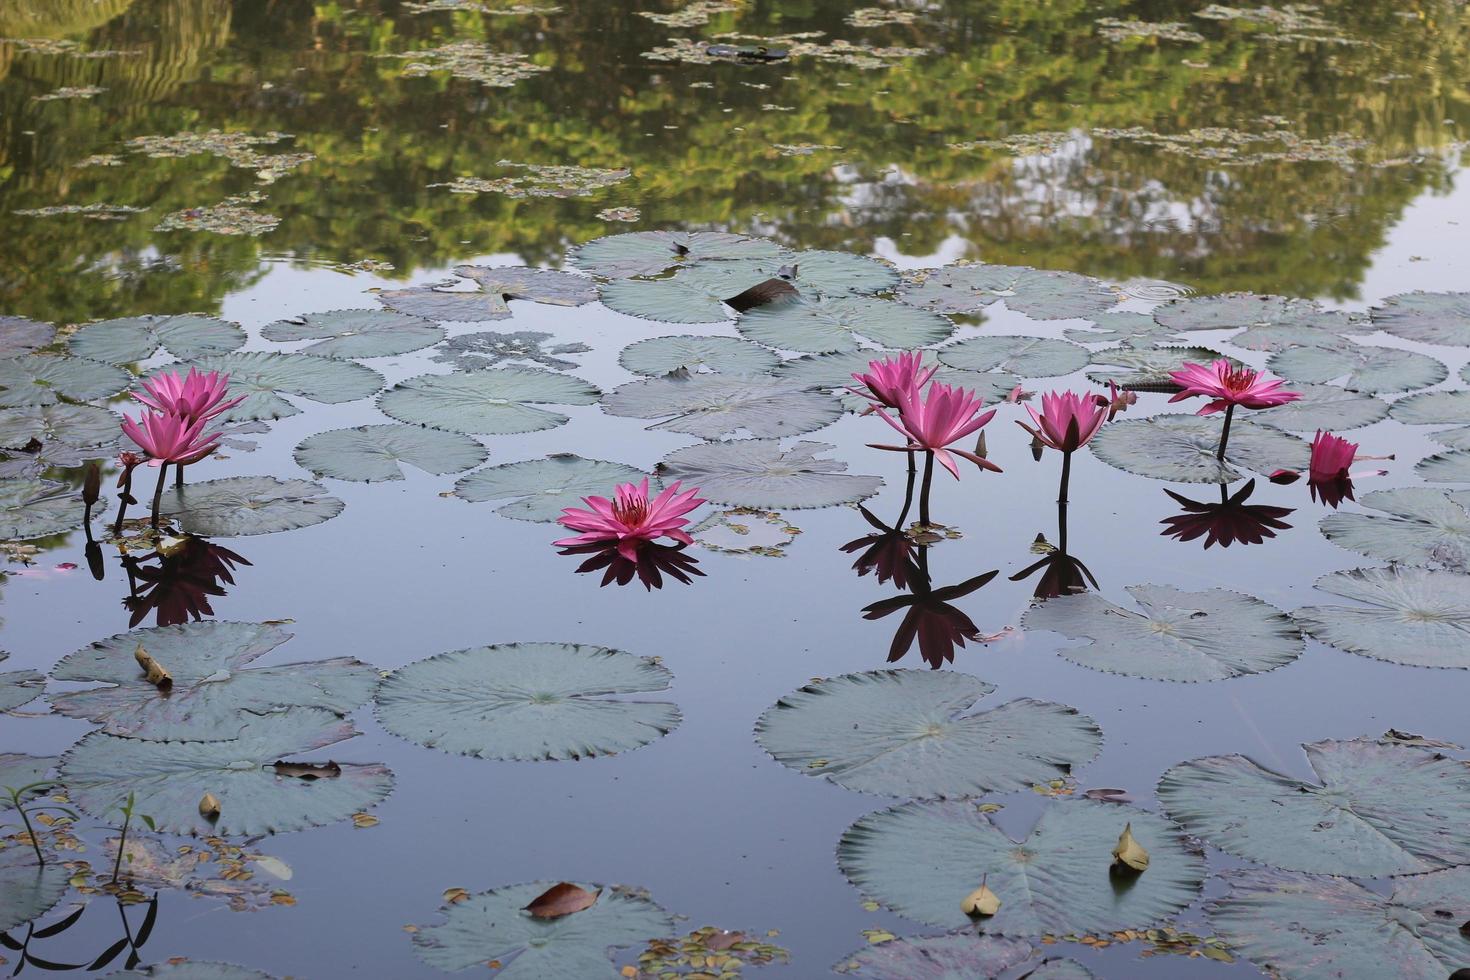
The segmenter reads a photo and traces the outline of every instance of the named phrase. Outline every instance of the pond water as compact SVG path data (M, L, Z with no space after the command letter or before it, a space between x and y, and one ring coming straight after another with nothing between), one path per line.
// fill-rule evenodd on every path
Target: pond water
M1469 326L1470 9L1455 0L1237 8L1199 3L893 3L863 8L831 0L460 0L254 3L223 0L47 0L0 9L0 530L9 535L0 581L0 787L56 779L27 803L44 871L13 806L0 811L0 969L189 976L819 977L1215 977L1442 977L1470 964L1470 715L1470 445ZM187 540L155 555L145 522L156 470L139 469L130 524L115 538L118 425L138 378L175 361L230 370L239 396L226 445L162 498ZM936 470L922 529L919 502L891 428L834 390L881 348L917 348L996 408L984 451L1003 473ZM694 545L619 565L609 553L561 554L557 510L641 473L703 487ZM1214 461L1221 418L1169 400L1166 371L1211 352L1287 377L1301 404L1234 415L1226 464ZM1052 389L1102 393L1108 379L1136 382L1137 400L1072 457L1066 507L1056 505L1061 458L1014 425ZM1316 429L1340 431L1370 457L1349 498L1268 475L1302 469ZM604 888L591 908L540 921L519 909L559 881ZM785 275L801 296L738 313L720 300ZM1109 869L1125 823L1153 858L1141 875ZM82 530L84 464L102 460L104 500ZM165 697L133 667L141 645L176 675ZM968 920L960 901L984 884L1002 901L997 915ZM111 865L128 793L136 800L118 886Z

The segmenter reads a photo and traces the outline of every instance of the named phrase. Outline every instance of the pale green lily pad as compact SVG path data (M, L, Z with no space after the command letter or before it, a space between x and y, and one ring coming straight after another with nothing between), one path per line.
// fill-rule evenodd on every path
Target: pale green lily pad
M192 359L189 365L177 364L167 365L150 372L150 377L165 371L179 372L192 365L202 372L217 371L230 376L229 398L244 396L246 400L220 417L221 422L244 421L283 418L298 414L300 410L281 395L290 394L327 404L346 403L371 396L383 387L384 379L377 371L353 362L298 353L264 352L238 352Z
M592 279L570 273L538 268L461 266L455 269L456 275L476 282L480 288L474 291L443 291L433 287L415 287L378 293L379 301L399 312L435 321L474 322L509 318L513 314L508 304L511 299L560 306L579 306L597 299L596 285Z
M899 291L898 298L903 302L939 313L974 313L999 300L1004 300L1007 308L1035 319L1089 318L1101 314L1117 304L1118 296L1097 280L1070 272L1041 270L1018 266L970 265L948 267L923 274Z
M1428 438L1449 448L1461 450L1470 450L1470 425L1457 428L1438 430L1426 434Z
M1150 679L1189 682L1218 680L1271 670L1297 659L1305 647L1299 631L1288 615L1255 597L1222 589L1188 592L1164 585L1134 585L1127 589L1143 612L1120 607L1091 592L1066 594L1047 599L1027 611L1022 624L1029 631L1052 631L1074 639L1091 639L1091 643L1059 649L1061 656L1088 668Z
M291 638L291 634L269 624L207 621L128 632L98 641L63 658L51 674L54 680L108 685L87 690L53 693L49 699L58 713L100 724L108 734L160 741L217 741L237 738L244 727L260 716L297 706L321 708L343 716L371 698L379 679L376 669L349 657L251 668L251 663ZM173 676L173 685L166 694L147 681L133 654L140 645Z
M1216 458L1222 423L1222 418L1172 414L1132 420L1119 420L1103 427L1089 445L1096 456L1108 464L1135 474L1175 482L1228 483L1242 478L1241 468L1267 474L1279 469L1306 470L1311 449L1305 441L1278 429L1238 418L1233 421L1224 462Z
M1470 347L1470 292L1431 293L1417 291L1389 297L1369 312L1374 324L1385 331L1403 339L1423 343L1449 346Z
M899 938L857 950L832 967L834 973L863 980L973 980L995 977L1030 958L1034 951L1032 944L1025 939L975 935L971 930L956 933L916 938Z
M1267 349L1290 337L1300 337L1299 342L1329 342L1338 339L1341 332L1372 332L1372 325L1352 320L1346 313L1326 310L1312 300L1246 293L1227 293L1222 295L1179 298L1154 310L1155 321L1171 330L1184 332L1191 331L1249 328L1255 333L1248 349ZM1286 328L1297 332L1292 334L1266 334L1269 328Z
M403 424L381 424L333 430L310 436L297 446L294 455L297 463L317 476L359 482L404 480L400 461L435 475L463 472L484 462L489 454L478 441L465 434Z
M304 480L282 480L267 476L241 476L186 484L183 488L167 487L161 500L161 512L173 518L189 533L204 537L230 537L272 533L306 527L321 523L340 514L345 505L340 499L329 495L321 484Z
M0 712L7 711L23 706L41 695L45 680L43 675L33 670L0 672ZM0 651L0 664L10 657L6 651Z
M1087 372L1088 378L1098 384L1113 382L1122 387L1173 386L1169 372L1180 370L1185 363L1208 364L1226 356L1206 347L1165 347L1149 348L1117 347L1094 352L1091 358L1093 365L1103 368Z
M772 240L721 232L650 231L612 235L592 240L572 250L569 257L575 267L605 278L625 278L658 275L675 266L702 261L741 259L771 260L779 258L784 250Z
M1157 791L1165 810L1187 830L1224 851L1255 862L1294 871L1365 878L1429 871L1470 862L1470 768L1431 749L1358 739L1347 741L1323 741L1302 746L1321 784L1309 783L1269 770L1241 755L1214 756L1185 762L1166 771Z
M117 972L106 975L100 980L123 980L127 978L165 978L169 980L277 980L272 975L259 971L224 962L171 959L165 962Z
M534 406L543 404L588 405L596 403L601 394L597 388L582 379L565 374L530 368L492 368L446 375L421 375L402 382L380 396L378 404L383 412L398 421L468 434L511 434L551 429L568 421L568 416Z
M0 790L21 788L43 782L59 760L55 757L44 757L13 753L0 753ZM10 807L9 793L2 793L0 797L0 812Z
M611 498L618 484L640 482L648 474L625 464L584 458L571 454L555 454L542 459L527 460L481 469L462 478L455 484L455 495L472 502L517 498L496 508L496 512L505 517L529 521L554 522L565 508L581 506L582 497L594 495Z
M839 353L810 355L783 361L773 374L777 377L837 394L848 411L861 412L873 407L873 402L848 390L863 387L852 375L868 372L870 362L892 356L896 351L866 349ZM963 371L937 362L935 351L924 352L925 369L938 365L932 380L972 390L983 403L990 404L1002 401L1019 383L1019 379L1010 374Z
M300 353L346 359L391 356L416 351L442 341L446 335L444 329L427 320L401 313L378 309L340 310L305 315L281 320L268 324L261 329L263 339L278 342L313 340L320 341L304 348Z
M1159 324L1150 314L1131 311L1109 311L1090 317L1092 324L1090 328L1069 328L1063 331L1063 335L1067 340L1084 344L1120 344L1133 347L1149 348L1162 343L1178 342L1177 331Z
M1414 391L1438 384L1447 377L1447 367L1436 359L1420 353L1384 347L1354 345L1346 347L1301 346L1280 351L1269 358L1266 366L1273 373L1294 382L1324 383L1343 378L1345 388L1372 394Z
M1042 320L1092 318L1109 310L1118 303L1119 296L1098 280L1067 271L1027 270L1021 274L1003 298L1008 309L1034 319Z
M1064 376L1090 364L1090 353L1079 345L1056 339L1024 336L984 335L967 339L939 349L937 355L940 361L960 370L980 372L996 371L1027 378Z
M1094 974L1075 960L1063 959L1046 959L1033 970L1024 975L1023 980L1094 980Z
M392 790L393 776L384 765L336 761L341 774L306 779L278 774L272 764L343 742L357 734L350 721L323 710L299 707L253 719L232 741L156 742L92 732L76 744L61 759L60 778L74 804L98 819L111 819L130 793L136 794L137 812L149 814L161 833L206 836L244 836L298 830L337 822L379 803ZM207 792L221 803L217 821L201 816L198 804Z
M940 313L974 313L998 301L1002 293L1011 289L1028 267L980 264L950 266L913 273L897 293L897 298L903 303Z
M127 388L132 381L132 375L113 365L73 356L26 355L0 360L0 409L52 405L62 398L78 401L86 401L113 396Z
M484 967L491 960L503 965L495 974L498 980L619 980L622 976L609 955L611 949L644 945L650 939L674 934L675 926L669 914L640 893L583 882L580 887L600 894L594 904L581 911L551 919L536 919L523 909L559 882L549 880L508 886L474 895L440 909L444 923L418 927L412 937L417 956L433 968L454 972Z
M1470 451L1462 450L1454 450L1449 452L1433 455L1422 460L1415 465L1415 472L1428 483L1470 483Z
M1377 397L1335 386L1303 383L1293 383L1288 389L1301 394L1301 399L1276 407L1253 412L1251 417L1263 423L1287 430L1313 432L1317 430L1336 431L1351 429L1368 425L1388 417L1390 405Z
M1390 409L1390 416L1401 423L1415 425L1452 424L1461 425L1470 423L1470 390L1422 392L1409 395L1394 402Z
M82 522L84 507L80 494L70 487L57 483L28 478L0 479L0 540L21 540L45 537L78 527Z
M247 336L239 324L200 314L153 315L106 320L83 326L67 339L68 349L76 356L118 365L144 361L164 349L179 360L190 360L203 356L233 352L245 344Z
M7 358L30 353L39 348L47 346L54 341L56 332L54 325L17 316L0 316L0 357Z
M760 717L755 726L756 741L780 763L805 774L821 777L855 791L918 799L959 798L1020 790L1065 777L1098 754L1103 737L1094 720L1064 705L1024 698L976 712L975 703L996 688L968 674L894 669L853 673L816 681L779 700Z
M701 444L676 451L659 465L656 472L666 482L681 481L686 487L698 487L702 496L717 503L766 509L795 509L832 506L860 501L875 494L884 483L881 477L848 474L846 462L816 458L835 447L822 443L802 441L783 451L779 440L742 440L734 442Z
M713 336L663 336L639 341L625 348L619 356L619 363L630 372L648 377L659 377L679 371L697 373L702 368L714 373L752 376L767 374L779 364L781 359L777 354L755 343L737 338Z
M1376 659L1405 665L1448 668L1470 668L1470 576L1448 571L1396 566L1334 572L1317 580L1317 589L1365 604L1356 606L1309 606L1294 611L1293 617L1305 632L1337 648Z
M38 864L30 846L13 843L0 852L0 932L6 931L41 916L56 904L67 890L69 873L55 860L50 861L43 867Z
M1152 927L1184 909L1197 898L1207 871L1203 856L1187 844L1178 826L1157 814L1125 805L1081 799L1059 799L1048 804L1028 837L1014 842L971 802L910 802L860 818L843 834L836 853L841 870L865 896L908 918L943 928L972 927L986 934L1030 938L1044 935L1091 934ZM1136 840L1150 852L1150 865L1142 875L1122 877L1110 874L1111 853L1126 825ZM977 925L961 910L961 901L983 882L1002 900L998 913Z
M436 655L398 669L383 681L376 700L378 719L385 729L412 742L456 754L508 761L570 760L628 752L654 741L676 728L682 718L676 705L667 702L613 699L606 695L627 695L666 690L673 674L652 659L595 646L551 643L520 643L475 648Z
M761 438L803 435L826 426L842 415L842 406L821 391L809 389L794 381L761 377L737 377L709 374L644 379L624 385L603 397L602 408L607 415L637 418L669 418L648 428L690 434L706 440L744 435Z
M942 315L886 300L853 296L817 299L799 298L755 308L740 315L735 326L744 337L772 348L809 353L822 353L856 350L862 338L885 347L912 349L939 343L954 334L956 325Z
M1221 873L1230 893L1206 906L1211 924L1234 952L1284 980L1341 980L1345 978L1393 978L1397 980L1443 980L1470 961L1470 941L1459 931L1470 903L1470 868L1462 867L1393 879L1393 893L1387 897L1352 881L1260 869L1233 869Z
M1319 523L1322 534L1335 544L1370 557L1393 563L1444 569L1470 574L1470 503L1470 491L1446 492L1435 488L1406 487L1371 492L1358 501L1362 506L1380 513L1339 512L1328 515Z
M26 446L33 438L46 446L58 443L77 448L110 447L119 441L121 418L112 411L94 406L58 403L46 406L6 410L0 413L0 446L16 449Z

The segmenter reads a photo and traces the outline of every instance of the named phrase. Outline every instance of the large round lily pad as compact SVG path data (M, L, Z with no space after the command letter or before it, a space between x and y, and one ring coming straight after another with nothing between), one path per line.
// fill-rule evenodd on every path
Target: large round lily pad
M1023 624L1028 631L1053 631L1074 639L1089 639L1091 643L1059 649L1061 656L1092 669L1152 679L1189 682L1217 680L1275 669L1296 659L1305 649L1299 630L1285 613L1257 598L1220 588L1190 593L1165 585L1134 585L1127 589L1143 612L1117 606L1093 592L1065 594L1048 599L1026 611Z
M1097 280L1066 271L1039 270L1021 266L961 265L920 273L899 292L899 299L906 303L939 313L973 313L998 300L1004 300L1008 309L1035 319L1091 318L1108 310L1118 302L1118 296Z
M1027 377L1057 377L1077 371L1090 363L1090 355L1086 349L1067 341L1038 337L998 335L984 335L963 340L940 349L937 354L940 361L953 367L968 371L997 371Z
M814 682L779 700L756 721L756 741L781 764L857 791L912 798L956 798L1024 789L1070 775L1073 768L1092 759L1101 748L1102 734L1095 721L1067 706L1024 698L976 713L974 704L996 688L968 674L919 670L881 670L847 674Z
M625 464L585 458L570 454L555 454L542 459L533 459L484 468L461 478L456 484L454 493L463 499L473 502L510 499L495 510L503 516L522 520L548 522L555 521L565 508L579 506L583 497L594 495L610 498L618 484L637 483L648 476L643 471Z
M60 403L46 406L0 411L0 447L15 449L27 446L33 438L46 447L59 443L73 447L112 447L120 437L120 416L106 409L94 406Z
M444 329L429 321L405 314L378 309L340 310L309 314L269 323L260 330L264 339L277 342L318 340L300 351L311 355L350 359L398 355L418 350L440 342L445 336Z
M748 259L768 260L780 257L784 251L775 241L722 232L647 231L606 236L583 244L570 252L570 260L575 267L605 278L623 278L658 275L676 265L715 260Z
M664 736L681 722L678 707L668 702L615 699L607 697L666 690L673 675L654 660L604 648L574 644L524 643L482 647L440 654L400 668L384 680L377 698L377 717L387 730L408 740L443 751L489 759L528 761L575 759L631 751Z
M625 348L619 356L619 364L633 373L649 377L659 377L679 371L694 373L702 368L714 373L749 376L766 374L780 363L780 356L756 343L737 338L713 336L663 336L639 341Z
M446 375L427 374L408 379L383 394L378 403L384 413L402 422L469 434L512 434L553 428L568 421L568 416L534 406L544 404L591 405L601 396L596 387L576 377L544 370L521 368L492 368Z
M1392 403L1390 416L1401 423L1417 425L1448 424L1464 425L1470 422L1470 390L1419 392L1400 399Z
M477 440L460 433L403 424L381 424L333 430L310 436L295 448L296 462L317 476L360 482L403 480L404 476L399 463L403 462L435 475L458 473L483 463L489 454Z
M1229 294L1176 299L1154 310L1155 321L1173 331L1188 331L1249 328L1255 339L1248 349L1266 349L1288 336L1296 337L1298 342L1332 342L1342 330L1364 331L1364 326L1356 325L1343 313L1325 310L1312 300L1245 293ZM1290 335L1276 334L1267 342L1267 330L1292 331Z
M1182 342L1175 331L1160 324L1149 314L1131 311L1109 311L1090 317L1091 323L1088 327L1065 329L1062 334L1066 339L1080 344L1117 344L1141 348L1149 348L1158 344Z
M610 949L641 946L651 939L674 933L674 922L666 912L640 893L583 882L578 887L599 893L594 904L578 912L554 918L536 918L523 909L559 882L541 881L508 886L474 895L441 908L444 923L419 927L412 936L416 954L431 967L445 971L482 970L488 961L503 964L496 974L497 980L618 980L622 975L609 956Z
M35 670L0 671L0 712L7 711L25 705L40 695L44 686L44 676ZM9 659L10 654L0 650L0 664Z
M68 338L68 347L73 355L119 365L144 361L164 348L178 360L188 360L208 355L234 352L246 343L247 335L239 324L200 314L154 315L107 320L83 326Z
M1425 482L1436 483L1470 483L1470 450L1453 450L1427 457L1416 464L1415 471Z
M1032 956L1035 948L1025 939L975 935L972 930L955 933L915 938L899 938L857 950L833 966L833 973L863 980L975 980L999 976Z
M1306 470L1311 448L1302 439L1273 427L1237 418L1232 423L1224 462L1216 457L1223 420L1175 413L1143 419L1120 420L1103 427L1089 445L1098 459L1129 472L1156 479L1178 482L1227 483L1242 478L1242 468L1268 474L1278 469Z
M44 867L38 864L34 853L28 845L13 843L0 852L0 933L41 916L56 904L67 890L69 874L57 860L49 861Z
M872 407L873 402L854 393L850 389L863 387L852 377L856 373L868 373L870 362L890 357L896 352L887 350L866 349L855 351L805 356L783 361L774 372L776 377L837 394L848 411L862 411ZM991 404L1001 401L1020 382L1016 376L1002 373L986 373L961 370L939 363L934 351L925 351L925 369L937 367L932 380L972 390L983 403Z
M236 739L204 742L156 742L92 732L66 752L60 767L60 779L75 804L98 819L111 819L130 793L136 794L136 812L150 814L160 832L188 835L251 835L298 830L340 821L381 801L391 791L393 776L386 766L335 761L340 772L321 771L318 778L303 778L278 770L275 763L341 742L357 734L350 721L322 709L297 707L251 720ZM221 803L217 821L200 814L200 801L207 792Z
M1448 571L1394 566L1387 568L1363 568L1331 573L1316 581L1317 589L1363 603L1355 606L1311 606L1298 609L1292 615L1305 632L1334 647L1376 659L1413 666L1470 668L1470 576Z
M1147 388L1157 386L1165 390L1175 390L1169 372L1180 370L1185 363L1208 364L1225 356L1211 349L1200 347L1116 347L1093 352L1091 359L1093 364L1100 367L1088 372L1087 377L1098 384L1113 382L1122 387Z
M462 266L455 269L456 275L476 282L479 287L476 291L445 291L432 287L415 287L378 293L379 301L401 313L434 321L474 322L509 318L513 314L508 304L511 299L560 306L577 306L597 300L596 284L591 279L571 273L538 268Z
M79 526L82 522L84 506L80 495L70 487L57 483L28 478L0 479L0 540L20 540L44 537L63 532Z
M30 353L39 348L47 346L55 339L56 329L53 324L32 320L24 317L0 315L0 357L10 357Z
M305 480L283 480L267 476L240 476L187 484L182 488L166 487L161 502L161 511L175 519L186 532L203 537L230 537L280 532L319 524L340 514L346 505L339 499L329 495L321 484Z
M913 349L938 343L953 335L956 325L944 316L892 301L854 296L840 296L828 299L798 299L755 308L742 314L735 325L744 337L772 348L811 353L837 352L859 349L858 337L886 347Z
M1444 569L1470 574L1470 491L1447 492L1428 487L1406 487L1368 493L1359 502L1363 507L1379 513L1342 512L1330 514L1320 522L1321 532L1335 544L1387 562Z
M1271 372L1294 382L1324 383L1342 379L1346 389L1373 394L1412 391L1438 384L1447 377L1447 369L1443 363L1424 354L1392 348L1354 344L1334 347L1306 346L1287 349L1272 355L1266 365Z
M380 679L375 669L350 657L251 668L252 663L290 638L291 634L269 624L208 621L134 631L100 640L63 658L51 674L54 680L108 685L87 690L52 693L50 700L60 714L95 722L110 734L162 741L213 741L237 738L244 726L260 716L298 706L317 707L344 716L370 698ZM172 674L172 687L164 693L148 681L134 656L140 646Z
M86 401L113 396L127 388L132 381L132 376L122 369L110 364L73 356L24 355L0 360L0 409L50 405L62 398L78 401Z
M1206 907L1211 924L1233 951L1282 980L1343 980L1347 978L1393 978L1397 980L1445 980L1470 962L1470 939L1460 930L1470 903L1470 868L1462 867L1393 879L1393 891L1389 897L1351 881L1261 869L1238 869L1222 872L1230 893Z
M1028 838L1014 842L969 801L911 802L862 817L843 834L837 852L839 867L863 894L903 916L943 928L973 927L986 934L1024 937L1111 932L1126 929L1147 929L1170 918L1196 900L1207 870L1203 856L1187 844L1178 826L1159 815L1126 805L1066 798L1049 803ZM1128 825L1136 841L1150 852L1149 869L1137 876L1110 872L1113 848ZM983 882L1002 902L999 911L976 926L962 910L961 901Z
M1159 798L1170 815L1192 833L1223 850L1255 862L1289 870L1364 878L1428 871L1470 862L1470 768L1431 749L1359 739L1312 743L1303 747L1321 784L1307 783L1265 768L1241 755L1214 756L1185 762L1166 771L1158 787Z
M604 396L602 407L608 415L641 418L669 417L650 428L691 434L708 440L743 435L761 438L775 438L805 434L828 425L842 415L842 406L823 392L807 388L795 381L758 377L731 377L722 375L700 374L645 379L622 386Z
M151 372L151 377L163 371L178 372L191 365L203 372L217 371L230 376L229 393L231 398L246 396L244 401L221 416L221 421L246 421L289 417L301 411L281 395L288 394L327 404L344 403L368 397L383 388L384 379L377 371L353 362L298 353L260 352L237 352L191 359L190 365L167 365Z
M1368 425L1386 418L1389 413L1389 405L1378 397L1331 385L1296 383L1289 389L1301 395L1300 399L1280 406L1252 413L1252 419L1286 430L1312 432L1319 430L1340 431Z
M1416 291L1389 297L1370 311L1374 324L1385 331L1406 340L1449 346L1470 347L1470 292L1455 292L1433 293Z
M792 509L830 506L858 501L874 495L883 484L882 477L848 474L846 462L816 458L834 448L829 444L801 441L783 450L779 440L742 440L737 442L700 444L676 451L658 466L657 473L665 482L682 481L685 486L699 488L702 496L717 503L766 509Z
M1009 291L1028 267L984 264L964 264L910 273L896 295L901 302L940 313L974 313L998 301L1003 293Z
M12 789L16 790L44 782L48 774L59 760L55 757L32 756L16 753L0 753L0 790ZM0 812L11 806L9 793L0 793ZM26 794L21 798L34 794L34 789L31 794Z

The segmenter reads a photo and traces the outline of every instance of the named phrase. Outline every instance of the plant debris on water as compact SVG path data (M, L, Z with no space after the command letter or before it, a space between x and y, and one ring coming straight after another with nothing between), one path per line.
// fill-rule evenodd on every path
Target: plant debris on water
M620 183L633 175L629 169L525 164L500 159L495 166L524 171L516 175L496 178L458 177L449 182L429 184L431 188L444 187L457 194L497 193L512 198L539 197L554 197L561 198L587 196L600 189ZM636 220L636 209L632 209L635 218L620 217L615 220Z
M552 70L546 66L533 63L527 55L496 51L483 41L459 40L434 48L382 54L378 57L408 60L400 72L406 78L426 77L438 72L446 72L456 78L478 82L486 87L509 88L519 81Z

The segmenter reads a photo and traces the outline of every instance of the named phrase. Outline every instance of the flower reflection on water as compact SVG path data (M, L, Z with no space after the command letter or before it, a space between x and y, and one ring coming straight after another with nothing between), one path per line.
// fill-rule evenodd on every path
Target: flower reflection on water
M593 543L567 547L558 553L565 555L584 555L589 556L575 571L580 574L604 570L601 586L615 583L620 586L629 585L636 577L649 591L662 588L664 574L686 584L692 584L692 576L703 577L705 573L697 568L698 560L685 552L687 545L681 544L670 546L651 541L641 541L632 547L633 556L629 557L627 544L613 543Z
M166 539L158 544L158 549L140 557L124 555L121 562L128 575L130 595L123 599L123 604L131 613L129 628L137 627L153 612L156 616L156 626L171 626L215 615L210 599L226 596L226 591L221 583L235 585L233 573L237 564L249 566L251 562L235 552L201 538L186 536L179 539Z
M1292 525L1285 523L1284 519L1295 509L1269 505L1246 503L1255 490L1256 484L1253 478L1232 496L1224 483L1220 485L1221 501L1217 503L1194 501L1167 489L1165 493L1185 508L1185 513L1159 521L1168 528L1160 534L1184 541L1191 541L1204 536L1206 549L1217 543L1228 548L1232 543L1257 544L1276 536L1276 531L1289 529Z

